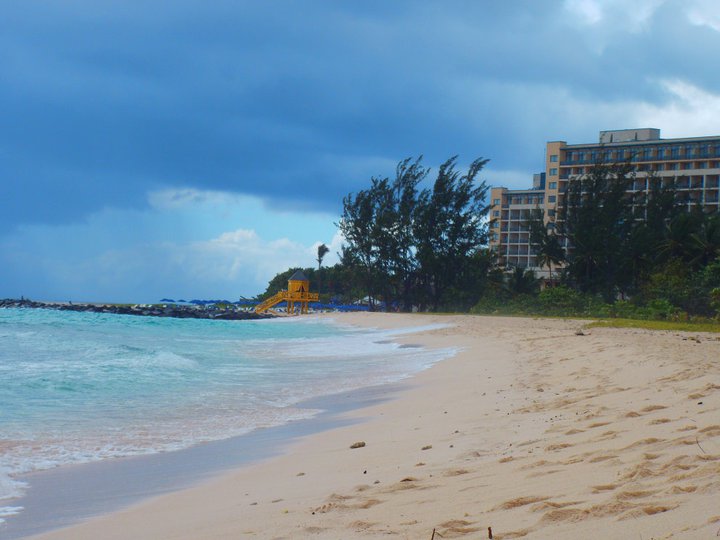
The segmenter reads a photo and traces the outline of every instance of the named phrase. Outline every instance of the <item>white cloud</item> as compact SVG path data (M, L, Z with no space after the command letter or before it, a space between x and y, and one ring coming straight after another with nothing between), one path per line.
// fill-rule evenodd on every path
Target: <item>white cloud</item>
M668 0L633 0L631 4L626 0L565 0L565 9L583 24L594 26L607 25L611 31L619 28L636 32L645 29L648 22L659 7Z
M680 80L664 80L659 82L672 96L670 103L662 105L648 104L639 104L631 113L633 125L658 127L662 129L662 136L666 138L714 135L720 133L720 95L708 92L688 82Z
M600 4L597 0L565 0L565 8L571 13L575 15L585 23L591 25L596 24L602 20L603 14Z
M225 282L242 281L264 286L275 274L293 266L313 266L312 247L291 240L287 238L263 239L253 230L237 230L223 233L219 237L202 242L196 242L188 246L177 246L176 249L183 251L193 273L204 279L212 279Z
M273 275L294 266L307 267L316 265L317 245L330 240L330 251L323 264L330 265L336 262L339 243L333 217L316 213L269 210L259 198L214 191L191 189L166 189L148 194L150 209L143 211L108 209L91 215L86 222L54 227L39 225L27 226L6 237L0 237L0 245L13 248L0 251L0 281L18 290L5 290L4 295L30 295L48 300L127 301L155 301L162 297L221 298L231 299L262 293ZM44 287L27 287L29 274Z
M711 28L716 31L720 32L720 4L715 0L695 0L689 9L688 14L688 20L693 24L700 26L705 26Z
M217 239L211 240L211 242L223 245L240 245L249 242L255 242L259 239L257 233L253 230L237 229L239 230L222 233Z
M489 168L482 170L482 176L488 185L494 187L507 187L511 189L527 189L531 187L533 181L532 172L515 170L496 170ZM537 172L541 172L544 170L542 161L538 159Z
M611 32L619 29L637 32L647 28L647 24L655 13L663 4L667 4L670 0L634 0L630 3L626 0L565 0L564 5L565 10L581 24L598 27L606 27ZM677 0L677 4L686 12L688 21L695 25L708 27L720 33L720 3L716 0Z

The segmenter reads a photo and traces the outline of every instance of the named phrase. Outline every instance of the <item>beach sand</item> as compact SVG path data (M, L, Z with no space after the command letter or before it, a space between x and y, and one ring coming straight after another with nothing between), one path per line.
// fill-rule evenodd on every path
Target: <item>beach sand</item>
M399 337L403 343L462 348L460 353L409 380L396 399L350 413L363 422L308 436L288 448L286 454L240 469L193 488L157 497L113 514L37 537L45 539L294 539L401 538L413 539L448 538L487 538L490 526L495 538L572 539L710 539L720 532L720 339L717 335L616 329L587 329L580 335L581 321L465 316L373 314L340 314L331 316L342 323L387 328L445 323L452 326Z

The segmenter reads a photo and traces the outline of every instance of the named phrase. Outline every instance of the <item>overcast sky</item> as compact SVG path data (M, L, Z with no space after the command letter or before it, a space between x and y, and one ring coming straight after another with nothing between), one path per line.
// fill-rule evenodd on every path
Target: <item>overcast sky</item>
M645 127L660 127L663 137L720 135L720 3L716 0L600 0L370 1L4 0L0 22L0 297L87 301L156 301L163 297L236 299L261 293L274 274L291 266L313 266L318 243L332 246L326 262L333 265L340 243L335 227L344 194L366 187L371 176L392 176L399 159L422 154L430 167L457 153L462 164L481 156L491 160L482 176L490 185L529 186L532 173L543 169L545 141L595 142L600 130Z

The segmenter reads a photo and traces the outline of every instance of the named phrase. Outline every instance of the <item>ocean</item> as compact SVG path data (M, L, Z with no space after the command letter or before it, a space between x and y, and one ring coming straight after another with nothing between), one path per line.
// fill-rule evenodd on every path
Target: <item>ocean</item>
M307 317L253 321L219 321L68 312L39 309L0 309L0 534L5 521L24 510L16 501L29 488L23 474L76 464L173 451L248 434L258 428L278 426L313 416L321 412L297 405L318 397L396 382L422 370L455 353L451 349L433 350L398 345L391 340L396 335L422 330L429 327L386 331L349 327L332 320Z

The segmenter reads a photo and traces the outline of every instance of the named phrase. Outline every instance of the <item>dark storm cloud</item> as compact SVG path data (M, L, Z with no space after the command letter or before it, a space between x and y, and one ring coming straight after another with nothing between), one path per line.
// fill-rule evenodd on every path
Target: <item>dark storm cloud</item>
M18 1L4 4L0 28L0 165L3 177L0 201L0 230L31 222L58 223L75 221L102 207L143 207L147 191L165 186L183 186L249 193L299 208L330 208L337 212L342 195L365 184L369 175L393 173L379 164L422 153L431 164L458 153L468 161L477 156L489 157L493 169L529 171L541 168L544 141L557 135L594 137L597 130L628 126L581 125L553 99L571 96L604 102L635 100L661 103L669 98L656 80L679 77L710 91L720 91L720 79L708 66L712 52L720 49L719 32L689 24L682 2L665 2L637 32L618 24L580 25L560 1L492 2L92 2L79 0L74 2ZM621 6L611 15L622 21Z

